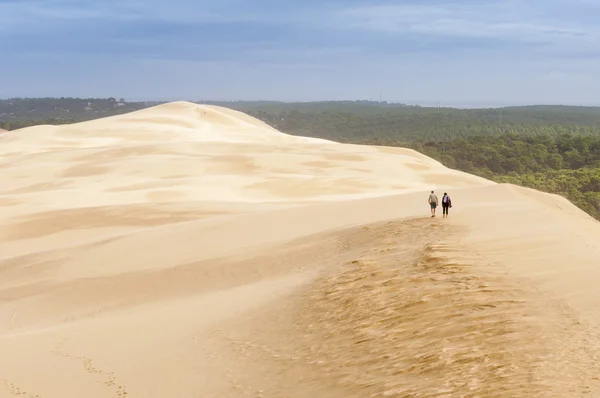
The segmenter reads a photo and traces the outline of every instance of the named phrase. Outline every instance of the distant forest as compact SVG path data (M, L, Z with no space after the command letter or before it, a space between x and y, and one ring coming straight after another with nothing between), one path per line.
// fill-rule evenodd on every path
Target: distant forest
M562 195L600 221L600 107L550 106L526 106L485 109L432 108L370 101L333 101L298 103L264 101L238 102L197 102L223 106L239 110L257 118L286 133L334 140L338 142L410 147L436 159L449 167L485 177L498 182L508 182ZM125 113L155 105L161 102L128 102L123 99L29 98L0 100L0 129L12 130L39 124L65 124Z

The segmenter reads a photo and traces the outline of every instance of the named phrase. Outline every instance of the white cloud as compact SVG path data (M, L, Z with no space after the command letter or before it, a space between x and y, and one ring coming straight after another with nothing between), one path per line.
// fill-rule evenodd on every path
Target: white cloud
M281 9L272 10L268 7L254 7L251 3L241 0L221 0L217 1L197 0L173 0L168 2L160 0L24 0L19 2L0 3L0 21L11 22L13 27L23 26L41 22L49 24L67 20L80 21L94 19L120 22L137 21L181 23L201 23L205 22L220 23L252 21L257 22L284 22L301 19L305 22L309 20L305 12L284 13Z
M187 0L21 0L9 3L0 1L0 34L26 32L22 41L0 39L10 63L0 63L0 75L11 77L1 84L6 95L64 95L163 98L254 98L273 99L378 98L382 89L386 100L441 100L445 103L460 101L557 102L596 101L600 83L596 71L600 69L600 26L593 22L593 8L583 0L451 0L406 0L375 4L369 0L348 2L307 0L299 6L299 1L243 0L194 1ZM209 22L225 23L212 38L212 30L177 29L177 25L198 25ZM257 34L239 38L239 27L229 22L252 22L257 24ZM88 24L103 27L97 31L88 28L83 39L78 31ZM118 35L106 34L115 27L126 27ZM292 29L281 29L273 24L284 25ZM42 40L52 33L54 40ZM118 73L105 74L107 68Z
M409 34L430 37L508 40L525 43L543 43L587 45L599 43L600 34L597 27L578 23L562 19L560 15L552 16L537 13L535 7L524 5L525 2L509 1L504 2L471 4L447 3L418 5L414 4L390 4L368 5L344 8L338 11L336 18L341 27L356 29L363 29L392 34ZM567 7L569 3L565 1L563 6Z

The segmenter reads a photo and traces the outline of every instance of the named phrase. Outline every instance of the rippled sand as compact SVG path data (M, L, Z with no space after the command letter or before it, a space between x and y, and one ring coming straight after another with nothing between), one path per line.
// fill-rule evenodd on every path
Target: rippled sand
M0 397L498 397L561 397L600 396L600 282L600 225L562 198L508 185L501 185L449 169L416 152L400 148L365 147L285 135L244 114L227 109L176 102L125 115L67 126L38 126L0 135ZM430 189L450 191L454 204L449 219L430 218L426 200Z

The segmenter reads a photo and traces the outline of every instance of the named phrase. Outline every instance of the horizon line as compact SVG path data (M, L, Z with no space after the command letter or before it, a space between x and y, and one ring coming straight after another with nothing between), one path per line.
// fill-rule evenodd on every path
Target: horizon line
M194 103L266 103L287 104L291 105L298 104L341 103L365 103L414 107L456 109L492 109L497 108L553 106L564 107L600 108L600 104L580 104L558 103L528 102L519 103L487 101L471 101L447 102L438 100L400 101L396 101L365 99L330 99L308 100L286 100L264 99L204 99L200 100L182 99L136 99L128 100L123 97L119 97L124 99L126 103L165 103L183 101ZM62 97L16 97L0 98L0 101L21 100L57 100L64 99L87 100L105 100L118 97Z

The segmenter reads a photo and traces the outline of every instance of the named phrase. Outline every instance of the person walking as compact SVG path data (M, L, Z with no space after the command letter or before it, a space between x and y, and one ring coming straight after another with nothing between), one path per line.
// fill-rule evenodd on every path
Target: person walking
M453 206L450 198L446 192L445 192L442 198L442 202L443 216L445 219L448 215L448 209Z
M431 217L435 217L435 213L438 202L438 198L432 190L430 196L429 194L428 203L430 204L431 210Z

